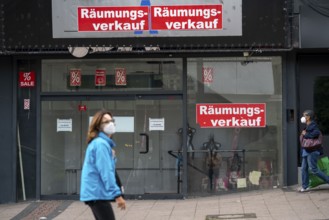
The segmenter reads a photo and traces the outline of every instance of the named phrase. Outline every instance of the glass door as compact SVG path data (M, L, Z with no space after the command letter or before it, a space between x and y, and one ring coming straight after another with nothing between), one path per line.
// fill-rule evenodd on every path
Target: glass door
M182 101L181 96L149 96L138 95L127 97L105 98L101 100L95 100L89 97L78 101L42 101L41 133L41 195L72 194L79 194L81 170L87 145L85 140L90 120L97 111L104 108L111 111L116 121L117 132L113 137L117 145L115 149L118 158L117 169L125 188L125 194L142 196L148 194L160 194L177 193L177 172L176 159L167 152L180 149L180 138L177 131L182 127Z

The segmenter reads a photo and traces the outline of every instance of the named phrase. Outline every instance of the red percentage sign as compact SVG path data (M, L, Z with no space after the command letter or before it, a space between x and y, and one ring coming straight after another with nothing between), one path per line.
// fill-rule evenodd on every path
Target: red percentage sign
M24 77L24 81L30 81L31 79L31 77L30 72L24 72L23 77Z
M125 70L123 69L117 69L117 82L121 84L121 83L125 83L126 82L125 75Z
M76 71L72 71L71 74L71 78L72 84L76 84L74 85L79 84L80 84L80 73L77 69Z
M204 67L206 68L203 68L203 81L206 82L212 82L213 80L213 68L208 67Z

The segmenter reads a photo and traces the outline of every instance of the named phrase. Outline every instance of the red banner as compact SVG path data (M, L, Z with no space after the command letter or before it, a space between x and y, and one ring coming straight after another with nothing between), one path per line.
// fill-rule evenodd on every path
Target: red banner
M81 70L79 69L71 69L70 72L70 86L81 86Z
M176 5L172 6L168 5L162 6L141 6L137 7L133 6L102 7L91 6L87 7L78 7L78 31L98 32L111 31L133 31L156 30L221 30L223 26L222 17L222 4L216 5Z
M196 122L203 128L214 128L237 127L266 127L266 103L219 103L207 103L205 104L196 104Z
M214 68L212 67L203 67L202 70L202 82L205 83L211 83L213 82L214 74Z
M106 70L102 69L97 69L95 73L95 86L105 86L106 84Z
M148 14L149 8L145 6L135 7L128 7L130 6L122 7L97 7L78 7L78 31L94 31L98 32L103 31L125 31L148 30L149 26L148 21Z
M126 77L126 69L124 68L115 68L115 85L120 86L126 85L127 84Z
M201 30L222 29L222 5L177 5L173 6L151 6L151 25L153 30Z
M22 87L34 87L35 85L35 72L33 71L29 72L19 72L19 86Z

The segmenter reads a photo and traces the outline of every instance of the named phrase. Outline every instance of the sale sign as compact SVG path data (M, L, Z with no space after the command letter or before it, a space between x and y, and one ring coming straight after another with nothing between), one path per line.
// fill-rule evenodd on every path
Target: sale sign
M203 67L202 70L202 79L203 83L211 83L213 82L214 74L214 68L210 67Z
M200 126L202 128L216 128L237 127L241 128L246 127L250 128L255 127L266 127L266 103L207 103L205 104L196 104L196 121Z
M105 86L106 84L106 70L104 69L97 69L95 73L95 86Z
M78 31L86 31L90 32L95 31L142 31L148 29L148 23L149 11L148 7L143 6L137 7L133 7L126 6L122 7L78 7Z
M70 77L70 86L81 86L81 70L79 69L72 69L69 71Z
M123 85L127 85L126 76L126 69L124 68L115 68L115 85L121 86Z
M35 73L34 71L26 72L21 71L20 73L19 71L19 86L22 87L34 87L35 85Z
M177 5L151 6L151 13L152 29L157 30L209 30L222 29L222 4L212 5L205 5Z

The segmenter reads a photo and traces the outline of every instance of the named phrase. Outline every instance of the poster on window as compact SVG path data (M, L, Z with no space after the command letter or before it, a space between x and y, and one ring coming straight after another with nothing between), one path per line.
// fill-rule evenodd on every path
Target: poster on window
M204 84L209 84L213 82L214 76L214 68L212 67L203 66L202 71L202 80Z
M79 69L70 69L69 73L70 75L70 86L72 87L81 86L81 70Z
M25 72L21 71L20 73L19 71L19 86L22 87L35 87L35 72L33 71Z
M95 72L95 86L106 86L106 70L104 69L97 69Z
M124 68L115 68L115 85L119 86L123 86L127 85L126 74L126 69Z
M202 128L228 128L226 127L235 128L240 128L247 127L245 128L260 127L266 127L266 103L206 103L204 104L196 104L196 121L200 126Z
M62 131L67 132L65 131L69 132L72 132L72 124L73 120L71 118L69 119L59 119L58 117L57 122L57 132L64 132Z

